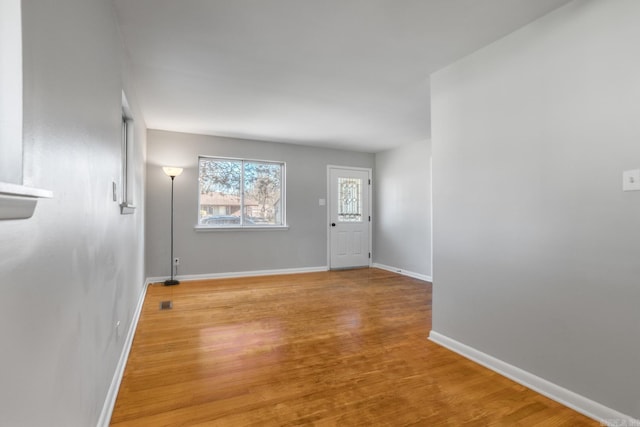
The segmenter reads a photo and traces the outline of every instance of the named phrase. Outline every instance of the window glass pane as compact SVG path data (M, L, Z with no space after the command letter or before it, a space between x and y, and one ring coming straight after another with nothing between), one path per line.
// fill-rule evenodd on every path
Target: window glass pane
M241 196L241 182L242 162L236 160L201 158L199 164L199 184L200 188L199 201L199 224L217 226L237 226L241 224L242 209Z
M218 158L212 157L199 157L199 202L198 225L217 227L260 227L281 226L285 225L285 164L278 162Z
M362 222L362 200L361 196L362 190L362 180L355 178L348 178L338 177L338 221L343 222Z
M259 162L244 161L244 225L282 225L282 200L281 196L282 172L282 164Z
M122 120L121 133L122 131L121 140L121 161L122 177L121 181L122 199L122 204L126 205L129 201L127 190L128 190L128 159L129 143L128 139L129 135L129 123L126 116L123 115Z

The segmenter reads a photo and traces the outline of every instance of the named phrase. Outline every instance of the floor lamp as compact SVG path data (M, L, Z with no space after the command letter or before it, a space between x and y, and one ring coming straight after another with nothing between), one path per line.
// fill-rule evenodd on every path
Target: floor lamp
M171 278L163 283L166 286L178 285L180 282L174 278L174 260L173 256L174 242L174 181L175 177L180 175L183 171L183 168L173 167L162 167L164 173L171 178L171 261Z

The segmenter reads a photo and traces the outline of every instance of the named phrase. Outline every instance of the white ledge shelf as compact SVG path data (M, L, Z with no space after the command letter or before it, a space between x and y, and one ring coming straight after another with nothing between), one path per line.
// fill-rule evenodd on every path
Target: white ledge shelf
M0 220L6 220L25 219L30 218L33 214L39 198L52 198L53 194L51 191L9 183L0 182Z
M193 227L196 232L207 232L230 231L282 231L290 229L288 225L280 226L254 226L236 227L232 226L216 227L197 225Z
M125 203L121 203L123 204L120 204L121 212L122 215L127 215L134 214L135 212L136 206L129 204Z

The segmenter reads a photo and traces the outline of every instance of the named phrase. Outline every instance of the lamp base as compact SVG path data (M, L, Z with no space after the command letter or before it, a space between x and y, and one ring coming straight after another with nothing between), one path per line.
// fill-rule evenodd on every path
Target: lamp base
M178 285L180 282L177 280L172 279L170 280L165 280L164 282L164 286L169 286Z

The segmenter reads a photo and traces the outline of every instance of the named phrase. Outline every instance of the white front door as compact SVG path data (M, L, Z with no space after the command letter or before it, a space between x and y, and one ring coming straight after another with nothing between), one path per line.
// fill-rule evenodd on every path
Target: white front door
M371 171L366 169L354 169L335 167L329 167L329 193L328 197L329 223L329 260L331 269L359 267L370 265L370 179Z

